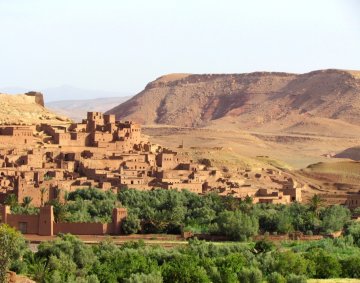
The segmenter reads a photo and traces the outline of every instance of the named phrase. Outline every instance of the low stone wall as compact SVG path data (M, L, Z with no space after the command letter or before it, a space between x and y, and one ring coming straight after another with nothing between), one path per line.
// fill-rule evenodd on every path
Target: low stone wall
M17 215L11 214L9 206L0 206L0 223L5 223L19 230L25 234L36 234L44 236L52 236L61 233L70 233L76 235L104 235L113 234L117 235L121 234L121 223L127 216L127 208L114 208L113 210L111 223L58 223L54 222L53 207L49 206L41 207L39 215Z
M20 223L26 223L26 233L31 234L38 234L39 232L39 216L37 215L20 215L8 214L7 217L7 224L12 227L18 229L16 230L20 230Z
M309 241L320 240L324 238L324 236L322 235L315 235L291 234L285 234L283 235L258 235L254 237L253 238L254 241L264 240L265 239L271 241L281 241L292 240Z
M54 234L65 233L63 234L68 233L78 235L102 235L106 233L107 227L108 229L107 224L99 223L54 223Z

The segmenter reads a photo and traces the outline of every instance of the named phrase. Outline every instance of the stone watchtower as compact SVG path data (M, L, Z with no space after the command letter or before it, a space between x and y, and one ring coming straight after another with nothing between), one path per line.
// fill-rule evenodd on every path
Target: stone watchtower
M39 221L39 235L49 236L53 236L54 235L53 226L54 221L53 206L45 206L40 208Z
M31 91L24 94L28 96L34 97L35 101L35 103L36 103L44 107L44 101L43 94L39 92Z
M117 235L120 234L121 234L121 226L123 221L127 216L127 209L125 208L114 208L113 211L112 216L113 230L113 234Z

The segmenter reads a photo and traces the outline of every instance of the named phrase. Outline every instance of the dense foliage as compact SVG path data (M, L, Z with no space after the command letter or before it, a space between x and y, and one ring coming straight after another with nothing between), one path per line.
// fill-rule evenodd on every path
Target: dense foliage
M0 224L0 282L6 282L6 272L12 262L15 266L22 254L22 251L26 249L24 240L20 233L14 229L4 224Z
M67 196L64 204L56 200L52 202L57 221L111 221L111 212L114 207L122 205L128 208L129 214L122 227L125 233L178 233L182 230L223 235L233 240L248 241L243 243L207 243L192 239L188 245L178 248L167 249L157 246L145 246L143 242L131 242L118 247L110 241L105 241L97 245L86 245L73 235L61 235L55 241L41 243L36 254L24 247L24 241L18 234L15 238L18 245L12 247L10 259L11 269L19 273L27 274L38 282L206 282L305 282L306 278L330 278L341 277L360 278L360 223L350 221L349 210L341 206L331 206L325 207L315 198L312 203L306 204L295 203L290 205L252 204L250 197L243 201L228 197L222 198L215 194L201 196L185 191L180 192L174 191L159 190L144 192L133 190L124 190L117 194L96 189L76 190ZM327 233L344 229L344 235L340 238L301 243L295 241L272 243L265 239L255 243L251 241L252 236L258 233L287 233L293 231L301 231L307 234Z
M226 236L231 240L246 240L259 233L283 234L295 231L300 231L307 235L318 234L326 234L343 229L350 220L350 213L348 209L338 205L324 207L316 195L309 204L294 203L290 205L252 204L252 199L239 200L232 197L220 197L215 192L201 196L185 190L180 192L173 190L156 190L150 191L124 190L116 194L110 191L105 192L99 189L93 188L90 189L80 189L65 195L65 204L56 199L50 202L54 207L55 221L60 222L111 222L112 212L114 207L124 206L128 208L128 218L123 224L123 230L125 234L140 233L171 233L178 234L182 231L191 231L195 233L206 233ZM22 213L33 214L38 210L30 205L32 199L28 199L21 205L17 204L16 200L11 196L6 200L14 213ZM360 237L354 240L360 241Z
M184 246L170 249L165 249L159 246L147 246L142 242L129 242L121 246L116 246L109 239L96 245L86 245L73 235L61 235L55 241L41 243L36 254L23 248L24 254L13 260L12 268L15 272L26 274L39 282L156 282L217 282L221 283L238 282L306 282L306 278L336 278L340 277L355 278L360 278L360 247L354 242L353 227L348 227L346 236L338 239L326 239L314 242L285 242L274 245L266 240L255 243L251 242L243 243L208 243L194 239Z
M264 233L268 232L282 234L295 231L300 231L308 235L334 232L342 229L350 219L350 213L348 209L338 205L323 207L312 203L306 204L294 203L290 205L252 204L251 198L241 201L230 196L223 198L214 193L201 196L185 191L180 192L163 190L147 191L125 190L118 193L118 199L124 206L128 208L131 221L138 229L131 229L131 233L142 231L146 233L179 233L181 229L197 232L225 235L234 240L245 240L259 232Z
M11 208L11 212L14 214L20 214L31 215L38 214L39 212L39 208L34 207L31 203L33 198L29 197L24 197L24 198L21 205L18 203L17 198L15 194L8 194L5 199L4 204L9 205Z
M123 190L117 195L109 191L105 192L95 188L83 190L77 190L67 195L65 205L56 200L51 202L54 206L55 217L56 221L75 222L111 222L112 208L122 205L128 208L129 215L123 226L124 232L128 234L141 232L146 233L179 233L183 230L189 230L195 232L225 235L234 240L245 240L259 232L263 233L268 232L281 234L296 231L300 231L306 234L330 233L336 231L341 230L351 217L348 210L341 206L320 207L318 200L314 197L314 202L306 205L297 203L291 205L253 204L250 198L243 201L230 197L221 197L214 193L201 196L191 193L185 190L180 192L165 190L144 191L130 190ZM23 210L32 211L31 205L14 205L12 210L19 211Z

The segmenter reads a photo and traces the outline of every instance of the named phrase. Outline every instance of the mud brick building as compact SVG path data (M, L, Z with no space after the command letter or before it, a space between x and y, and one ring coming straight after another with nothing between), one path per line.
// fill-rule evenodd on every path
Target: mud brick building
M274 190L250 187L245 183L250 173L246 172L244 176L243 185L229 181L216 167L208 167L192 160L183 152L178 152L150 143L146 137L142 135L140 125L131 121L117 122L114 115L105 115L99 112L88 112L87 117L80 123L63 124L59 125L42 124L35 126L26 126L12 125L0 126L0 205L11 194L15 195L19 203L23 202L24 198L31 198L31 204L42 209L39 216L17 216L6 213L2 213L8 223L21 230L26 226L28 231L36 233L48 233L43 231L41 217L45 217L48 223L54 221L43 216L49 211L44 208L47 203L54 199L64 200L65 192L70 192L80 188L84 189L94 187L104 190L111 190L116 191L125 189L148 190L156 189L175 190L181 190L185 189L198 194L202 194L215 191L222 195L232 195L237 198L253 197L254 202L289 203L293 201L301 201L301 186L288 180L279 183L280 189ZM100 226L96 224L87 224L90 230L84 229L87 233L115 233L110 226ZM54 233L61 231L72 231L80 233L74 225L54 223L52 228ZM82 227L86 224L77 224Z

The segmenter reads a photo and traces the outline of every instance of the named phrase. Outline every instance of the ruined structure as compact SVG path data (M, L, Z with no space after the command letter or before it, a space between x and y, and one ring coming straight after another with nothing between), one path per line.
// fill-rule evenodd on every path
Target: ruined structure
M345 204L349 209L355 209L359 207L360 207L360 192L358 193L354 193L347 195L347 198Z
M48 202L54 199L63 200L65 192L70 192L80 188L96 187L105 190L119 190L126 189L149 190L160 188L168 190L180 190L185 189L198 194L215 191L222 195L232 195L238 198L249 196L253 197L254 202L289 203L295 201L301 201L301 188L290 179L282 178L282 182L278 181L279 189L275 190L252 188L247 184L241 185L232 183L216 168L203 165L193 161L186 154L173 151L151 143L141 133L141 128L139 124L128 121L122 122L116 121L114 115L104 115L98 112L89 112L86 119L79 123L74 123L67 125L56 125L42 124L35 126L5 126L0 128L0 203L4 202L7 195L14 194L20 204L26 197L30 197L34 206L42 207ZM40 228L31 228L34 233L50 234L63 231L60 224L56 224L50 232L48 225L45 233L41 227L41 218L44 213L43 208L38 219L29 220L29 226L35 226ZM22 220L17 225L13 215L5 212L4 217L11 220L9 223L23 231L19 224ZM98 227L96 231L108 232L111 230ZM74 231L67 227L65 231Z

